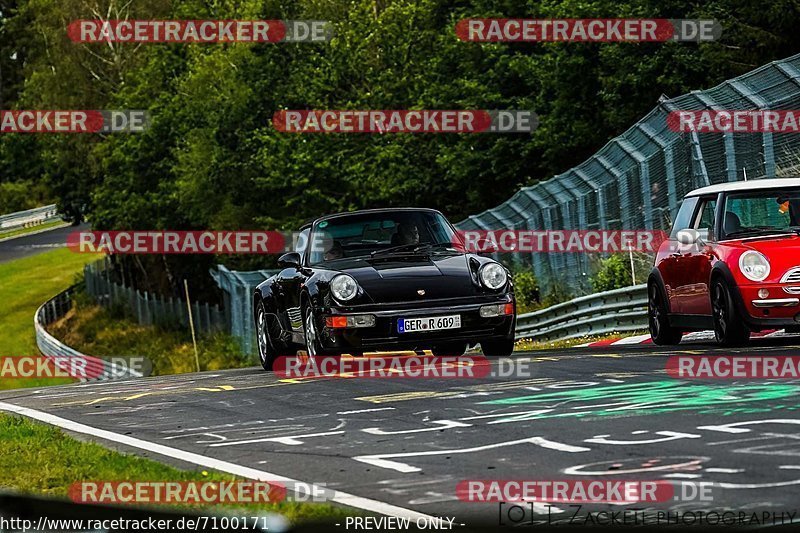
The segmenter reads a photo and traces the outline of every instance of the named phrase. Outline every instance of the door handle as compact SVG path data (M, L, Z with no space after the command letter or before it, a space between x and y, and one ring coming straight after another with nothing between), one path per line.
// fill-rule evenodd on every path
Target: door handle
M672 257L680 257L683 255L679 252L674 252L669 255Z

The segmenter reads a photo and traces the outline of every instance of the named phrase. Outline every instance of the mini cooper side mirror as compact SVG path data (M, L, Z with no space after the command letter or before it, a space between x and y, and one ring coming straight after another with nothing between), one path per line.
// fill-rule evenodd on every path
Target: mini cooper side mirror
M301 260L300 254L296 252L288 252L279 257L278 262L278 266L283 269L284 268L295 268L299 269Z
M683 245L692 245L697 243L700 239L700 235L698 231L694 229L685 229L677 232L676 237L679 243Z

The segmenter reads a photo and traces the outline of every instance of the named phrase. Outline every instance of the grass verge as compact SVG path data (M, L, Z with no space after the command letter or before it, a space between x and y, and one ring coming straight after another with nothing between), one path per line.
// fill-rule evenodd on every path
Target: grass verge
M0 415L0 440L4 444L0 449L0 486L12 489L21 493L54 497L67 497L70 485L79 481L231 481L240 479L225 473L181 470L151 460L110 450L94 443L80 441L64 434L61 430L20 417L5 415ZM336 519L363 513L358 511L321 503L280 502L273 504L253 504L234 506L216 506L186 505L179 508L205 513L231 513L247 511L251 516L253 511L268 511L280 513L293 523L320 521L331 522ZM177 510L175 505L163 506Z
M3 304L3 318L0 330L0 356L29 356L38 354L33 324L33 317L39 306L53 296L73 284L87 262L97 259L91 254L78 254L65 249L57 249L21 259L0 264L0 300ZM10 379L0 378L0 389L40 386L68 382L64 379Z
M50 332L61 341L83 353L95 356L145 356L153 363L153 376L197 371L190 329L180 330L138 324L121 307L108 309L95 304L88 295L80 293L74 299L75 305L64 317L49 327ZM225 332L198 337L198 357L201 370L218 370L251 366L255 363L242 353L235 338Z

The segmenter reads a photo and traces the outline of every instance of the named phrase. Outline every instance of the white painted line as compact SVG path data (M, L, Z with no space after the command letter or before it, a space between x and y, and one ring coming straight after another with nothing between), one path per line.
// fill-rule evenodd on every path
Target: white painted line
M650 334L643 334L645 335L632 336L620 339L610 344L613 346L622 345L640 344L650 338Z
M419 429L392 431L386 431L376 427L364 428L360 431L370 434L377 435L394 435L418 433L426 432L439 431L446 429L456 428L471 427L473 424L467 424L462 422L446 420L437 420L430 423L437 425L435 427L431 427Z
M740 473L745 471L743 469L723 468L707 468L703 471L710 473Z
M702 476L698 474L675 473L671 474L666 474L661 477L667 478L682 479L694 479L699 478Z
M301 439L324 436L330 436L344 434L346 431L332 431L330 432L315 433L280 437L272 437L225 442L210 444L209 447L219 447L266 442L273 442L295 446L305 444Z
M331 489L316 486L291 478L182 450L93 427L40 411L3 402L0 402L0 410L21 415L74 432L92 436L190 463L242 477L262 481L273 481L293 484L298 488L305 488L316 494L325 493ZM394 516L413 519L421 518L438 521L443 519L405 508L339 491L334 491L333 502L389 516Z
M763 336L766 337L792 337L796 336L796 334L788 333L784 330L779 330L772 332L765 335Z
M383 408L366 409L347 411L338 412L335 414L339 415L356 414L374 412L389 410L394 410L397 408L391 407L387 407Z
M579 452L590 451L590 448L575 446L552 441L537 436L528 438L468 448L443 450L436 450L420 452L408 452L388 454L365 455L353 457L354 460L373 465L377 467L395 470L404 473L421 472L420 468L391 459L410 457L422 457L471 453L508 446L526 443L534 444L544 448L573 453Z

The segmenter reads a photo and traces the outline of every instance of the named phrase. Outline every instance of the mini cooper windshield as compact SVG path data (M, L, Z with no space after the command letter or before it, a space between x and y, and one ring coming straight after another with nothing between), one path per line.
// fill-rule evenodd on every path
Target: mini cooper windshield
M722 228L723 238L728 239L744 238L765 235L800 232L800 188L791 188L774 191L760 191L756 190L728 195L725 201Z
M358 257L375 258L400 254L437 253L455 251L459 241L456 233L448 221L440 214L434 211L416 210L399 210L336 216L316 222L309 242L320 243L309 251L309 264L313 265L343 258L354 258Z

